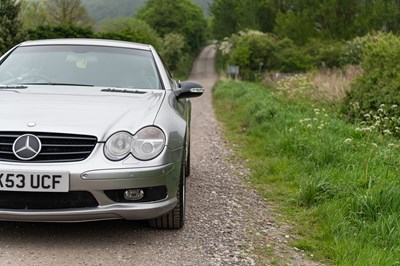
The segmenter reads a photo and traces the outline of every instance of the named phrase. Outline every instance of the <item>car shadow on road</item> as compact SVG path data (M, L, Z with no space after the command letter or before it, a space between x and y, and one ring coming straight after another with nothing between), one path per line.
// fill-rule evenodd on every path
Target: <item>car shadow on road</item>
M132 240L139 241L144 238L148 240L154 235L149 233L154 230L148 228L146 221L135 221L114 220L110 221L104 221L77 223L36 223L14 222L0 222L0 243L3 245L22 245L26 244L47 245L55 245L68 246L78 244L83 244L101 246L101 243L106 243L106 245L115 240L122 242L128 242Z

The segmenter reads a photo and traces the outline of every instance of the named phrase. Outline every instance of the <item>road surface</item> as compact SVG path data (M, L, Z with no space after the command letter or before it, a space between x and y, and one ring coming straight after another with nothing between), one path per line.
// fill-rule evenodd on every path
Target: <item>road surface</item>
M111 221L69 224L0 222L0 265L200 265L266 265L275 262L279 264L300 265L312 264L300 253L287 246L287 228L283 226L276 226L272 219L274 215L270 209L246 181L247 171L234 156L222 136L212 108L211 92L217 77L214 67L215 46L208 46L201 53L194 65L190 79L200 83L207 89L202 97L193 99L191 158L191 175L188 180L187 218L186 225L181 231L166 231L149 229L144 222L118 221ZM267 257L257 257L252 250L262 246L271 254Z

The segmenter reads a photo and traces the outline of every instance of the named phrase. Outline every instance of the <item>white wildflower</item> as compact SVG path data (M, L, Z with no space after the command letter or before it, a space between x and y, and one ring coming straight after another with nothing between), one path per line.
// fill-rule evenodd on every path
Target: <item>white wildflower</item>
M385 130L384 129L383 134L387 135L391 135L392 134L390 130Z

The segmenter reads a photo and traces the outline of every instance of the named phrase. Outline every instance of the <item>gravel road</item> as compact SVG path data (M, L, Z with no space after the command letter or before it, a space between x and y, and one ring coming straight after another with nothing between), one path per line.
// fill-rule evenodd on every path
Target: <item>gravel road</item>
M287 243L292 237L287 234L289 227L281 224L279 226L272 220L276 215L268 204L262 201L258 195L246 181L249 173L234 156L233 152L228 149L214 115L211 103L211 90L217 78L214 68L214 60L215 50L214 46L207 46L196 61L190 79L201 83L207 90L202 97L193 100L191 158L192 163L191 174L188 180L187 225L180 231L165 231L149 229L143 222L111 221L71 224L53 224L0 222L0 265L217 265L316 265L300 252L288 247ZM260 246L264 247L271 256L258 258L252 250Z

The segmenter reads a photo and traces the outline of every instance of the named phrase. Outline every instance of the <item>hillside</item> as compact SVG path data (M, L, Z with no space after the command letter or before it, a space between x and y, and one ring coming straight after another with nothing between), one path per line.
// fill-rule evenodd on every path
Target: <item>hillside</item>
M124 16L131 16L136 13L146 0L119 0L115 1L103 0L81 0L82 3L86 8L89 14L96 23L98 23L104 20ZM214 0L192 0L197 4L202 7L206 16L208 15L208 5Z

